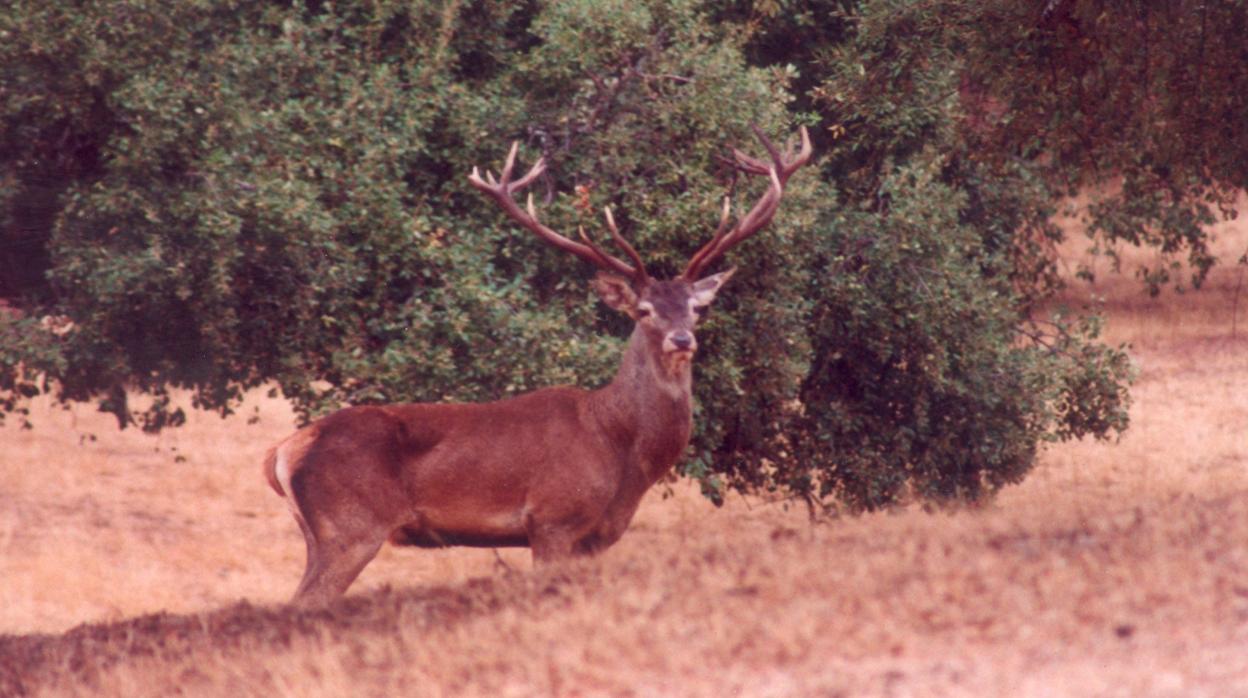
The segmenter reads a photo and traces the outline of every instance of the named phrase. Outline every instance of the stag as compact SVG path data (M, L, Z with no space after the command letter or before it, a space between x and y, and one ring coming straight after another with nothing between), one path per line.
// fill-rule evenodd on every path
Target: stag
M788 178L810 158L811 147L806 129L781 152L758 128L754 130L769 156L762 160L733 149L735 164L744 173L768 177L769 186L747 213L733 224L730 199L725 196L719 228L676 278L660 281L649 276L639 254L619 232L609 208L604 210L607 230L628 261L604 251L581 230L578 242L540 223L531 194L524 209L513 197L546 171L541 157L525 175L512 181L519 143L513 145L499 177L473 169L468 182L495 201L511 219L546 242L601 269L592 285L606 305L629 316L635 325L613 381L595 391L566 386L546 388L504 400L477 404L429 403L347 407L305 426L270 449L262 465L268 482L287 502L306 541L306 569L292 601L317 606L341 595L386 542L418 546L530 547L535 565L596 552L614 544L626 530L645 492L676 465L687 447L691 432L691 361L697 348L694 325L735 269L703 276L703 272L729 250L762 229L776 213Z

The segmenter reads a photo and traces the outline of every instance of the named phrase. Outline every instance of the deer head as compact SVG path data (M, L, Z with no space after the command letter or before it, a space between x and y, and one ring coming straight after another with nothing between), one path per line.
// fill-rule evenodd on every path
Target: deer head
M535 181L546 170L545 158L540 158L519 180L512 180L519 144L514 142L498 179L488 170L483 177L476 167L469 177L471 184L495 200L509 217L548 243L595 265L600 271L593 286L605 304L632 317L652 349L671 367L687 364L698 347L693 328L722 285L734 274L735 268L706 276L702 273L729 250L763 229L776 213L788 178L810 159L812 148L805 126L800 129L800 147L790 141L784 151L779 150L756 125L751 127L767 152L767 159L753 157L733 148L734 166L748 174L768 177L768 189L742 218L732 222L730 197L724 196L720 223L712 239L697 251L679 276L669 280L654 280L647 272L638 251L620 234L609 206L603 212L610 237L630 261L623 260L603 250L580 228L579 241L563 236L539 221L531 192L523 209L512 196Z

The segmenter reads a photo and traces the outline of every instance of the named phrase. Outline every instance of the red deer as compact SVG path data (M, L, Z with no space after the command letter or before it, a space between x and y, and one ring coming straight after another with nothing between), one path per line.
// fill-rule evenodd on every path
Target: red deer
M746 173L768 177L770 186L743 218L732 224L727 196L718 230L674 280L655 280L648 275L639 255L618 231L609 209L604 210L609 234L630 261L608 254L581 231L579 243L540 223L530 194L526 210L512 196L543 174L545 162L540 158L522 178L511 180L519 144L513 144L499 178L473 170L468 181L495 201L511 219L545 241L600 268L593 285L604 303L632 318L635 324L615 378L606 386L593 391L567 386L547 388L509 399L479 404L405 404L346 407L299 430L268 451L263 466L268 482L287 502L304 536L307 550L306 569L293 601L320 605L342 594L386 541L417 546L529 546L536 564L602 550L621 538L646 491L673 468L687 448L691 433L691 361L697 345L693 330L700 314L732 274L732 269L703 277L701 273L728 250L763 228L777 211L787 179L811 157L811 144L803 127L800 148L791 143L783 153L755 128L770 157L759 160L734 149L735 165Z

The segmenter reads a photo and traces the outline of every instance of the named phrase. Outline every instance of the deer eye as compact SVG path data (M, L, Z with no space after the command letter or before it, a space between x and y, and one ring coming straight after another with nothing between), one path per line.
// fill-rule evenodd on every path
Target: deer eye
M692 310L696 318L700 319L705 317L709 312L711 306L704 304L700 305L693 305Z
M646 318L653 314L653 306L648 303L641 303L636 306L635 311L638 319Z

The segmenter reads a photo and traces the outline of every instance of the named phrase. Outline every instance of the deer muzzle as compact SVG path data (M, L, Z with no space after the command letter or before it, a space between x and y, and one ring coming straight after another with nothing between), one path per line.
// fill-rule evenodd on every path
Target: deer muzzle
M696 339L692 333L686 330L677 330L666 335L663 344L664 351L670 353L687 353L691 354L697 349L697 344Z

